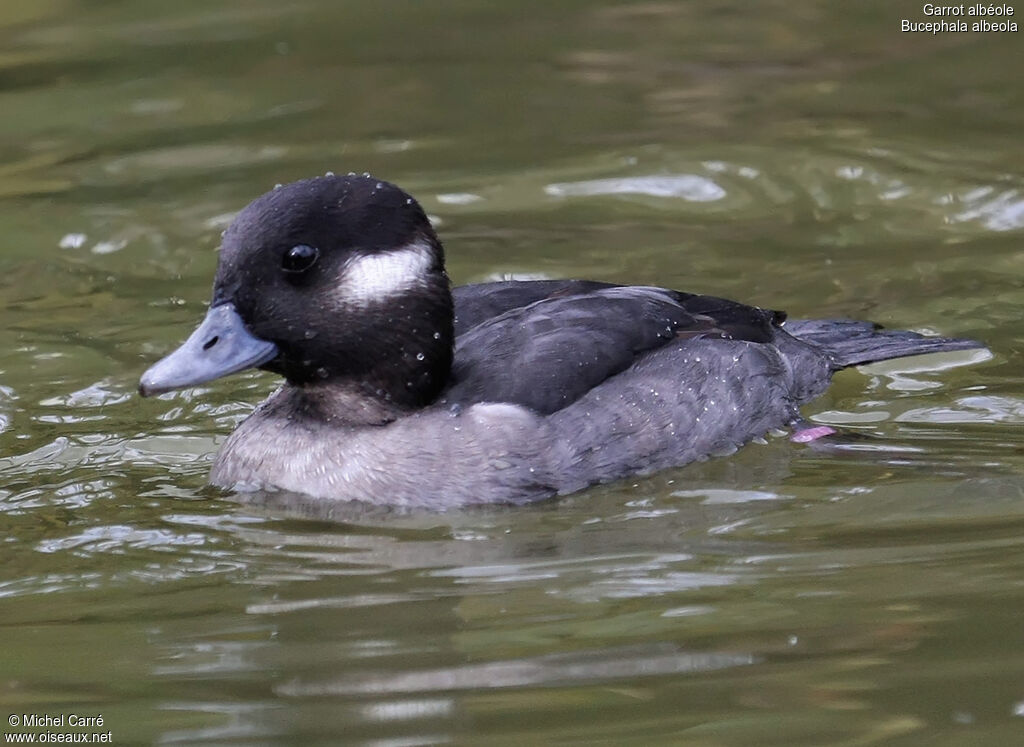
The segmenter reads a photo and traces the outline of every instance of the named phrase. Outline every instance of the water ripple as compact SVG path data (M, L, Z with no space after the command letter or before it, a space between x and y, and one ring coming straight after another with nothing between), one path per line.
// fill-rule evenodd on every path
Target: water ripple
M632 194L663 198L678 198L692 202L710 202L724 199L728 193L712 179L693 174L682 174L665 176L644 176L611 178L569 183L557 183L546 186L544 190L546 194L557 197L597 196L604 195L628 195Z
M920 423L1024 423L1024 400L1014 397L990 395L978 395L958 398L956 407L947 407L941 406L918 408L904 412L895 419L899 422Z
M718 652L689 653L679 650L675 645L645 646L645 651L638 651L637 647L560 654L383 675L373 674L357 675L318 682L293 681L279 686L274 690L282 695L296 697L353 694L413 693L459 690L496 689L558 685L580 684L630 678L704 672L755 664L758 660L753 655Z
M91 526L79 533L57 538L48 539L38 543L35 549L40 552L49 553L80 549L93 553L112 553L123 552L127 549L164 549L176 547L194 547L209 544L209 536L199 533L189 533L185 534L163 529L142 529L128 525Z

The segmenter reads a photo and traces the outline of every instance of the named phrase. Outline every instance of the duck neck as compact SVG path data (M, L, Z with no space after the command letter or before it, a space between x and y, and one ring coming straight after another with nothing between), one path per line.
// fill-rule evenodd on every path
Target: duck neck
M301 362L300 366L282 370L289 383L282 391L288 391L294 408L309 418L325 421L367 424L390 422L401 415L427 406L434 402L449 382L454 348L453 303L446 276L442 274L435 287L371 310L364 310L341 323L339 336L307 359L302 354L288 356Z
M287 384L278 391L267 404L266 415L270 417L281 417L311 426L320 425L343 426L382 426L410 413L412 409L390 400L364 385L346 381L328 381L316 384L298 385Z

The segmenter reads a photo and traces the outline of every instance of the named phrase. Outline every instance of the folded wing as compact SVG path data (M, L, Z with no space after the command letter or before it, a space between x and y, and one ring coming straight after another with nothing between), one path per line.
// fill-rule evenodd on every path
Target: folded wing
M456 312L463 320L474 315L483 319L457 337L451 384L442 397L445 403L466 405L484 401L515 403L546 415L566 407L595 386L626 369L643 356L679 338L718 338L772 342L782 314L717 298L680 293L657 288L556 281L493 284L493 292L482 285L462 312L458 293ZM503 308L506 303L526 301L524 305ZM488 317L484 309L497 313Z

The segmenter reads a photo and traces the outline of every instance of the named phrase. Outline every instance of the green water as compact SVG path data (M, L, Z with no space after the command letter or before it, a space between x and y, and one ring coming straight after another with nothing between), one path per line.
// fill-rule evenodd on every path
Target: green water
M0 715L103 715L104 727L60 732L110 731L113 743L458 744L1006 745L1024 742L1024 146L1019 34L900 34L900 19L925 20L917 4L808 2L277 2L4 0L0 23ZM861 451L827 455L778 437L723 458L525 508L403 515L345 505L328 517L248 504L203 487L212 451L275 382L266 374L249 374L144 402L133 393L141 371L186 336L205 311L220 233L234 212L273 184L328 171L370 171L410 189L438 221L456 283L516 275L655 283L742 299L802 316L849 316L987 341L993 353L931 357L845 372L806 415L865 436Z

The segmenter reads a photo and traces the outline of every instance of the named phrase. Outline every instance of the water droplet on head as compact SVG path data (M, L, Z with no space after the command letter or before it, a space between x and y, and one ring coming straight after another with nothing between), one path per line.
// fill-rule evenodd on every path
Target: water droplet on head
M355 172L351 171L347 173L348 178L349 177L353 177L356 175Z
M383 188L383 183L379 182L377 182L374 188L378 190Z
M304 338L307 339L312 339L316 337L317 336L317 332L313 330L306 330L304 333Z
M425 355L421 352L416 354L416 358L419 362L425 360Z
M326 177L333 177L335 176L335 172L331 171L326 171L324 175Z
M362 174L362 175L364 178L368 178L371 176L369 172L365 172L365 170Z
M441 333L439 332L435 332L433 333L433 337L436 341L437 340L441 339Z
M276 190L279 189L284 185L280 183L276 183L272 188Z
M413 204L414 200L410 197L406 199L406 204L409 205Z
M329 372L327 368L323 367L316 368L316 374L319 378L324 379L328 378Z

